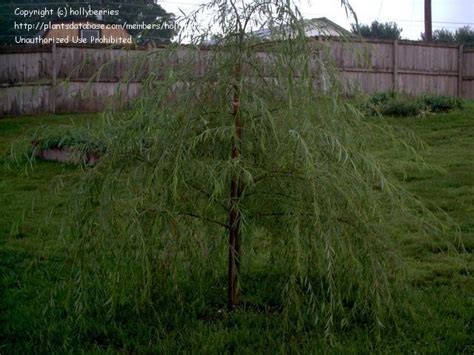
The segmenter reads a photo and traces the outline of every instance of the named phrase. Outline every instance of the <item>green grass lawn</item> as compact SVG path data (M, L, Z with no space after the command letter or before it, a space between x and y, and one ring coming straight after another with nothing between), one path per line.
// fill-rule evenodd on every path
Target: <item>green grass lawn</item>
M102 333L79 338L69 332L71 321L59 305L58 294L54 293L57 284L68 273L67 252L58 241L58 230L61 225L61 213L71 195L71 187L82 173L81 168L49 162L37 162L32 170L12 163L7 158L12 142L27 136L40 124L81 124L99 119L94 115L73 115L0 119L0 354L40 352L49 353L80 352L152 352L175 353L180 352L217 353L304 352L308 353L343 352L363 353L367 351L398 353L474 353L474 192L474 102L469 102L464 110L422 118L389 119L390 123L411 129L431 147L424 155L427 162L440 166L444 171L411 172L404 180L407 187L429 205L437 205L457 222L465 249L465 253L452 253L435 241L421 241L414 236L406 236L402 239L403 257L409 267L404 294L405 314L414 309L414 316L403 318L397 330L390 329L376 337L362 326L338 335L330 348L321 333L303 331L298 334L283 334L278 326L280 316L243 309L219 318L179 319L178 326L163 334L150 326L149 320L129 319L118 330L104 323Z

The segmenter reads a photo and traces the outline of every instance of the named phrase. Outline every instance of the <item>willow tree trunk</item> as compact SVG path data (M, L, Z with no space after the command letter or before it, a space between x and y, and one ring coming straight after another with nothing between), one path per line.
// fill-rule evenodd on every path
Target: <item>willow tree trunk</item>
M242 183L240 177L240 172L234 168L231 179L229 218L229 247L228 270L228 309L232 310L239 304L239 281L241 233L241 214L238 206L242 193ZM232 110L233 120L234 118L235 135L232 141L231 156L234 164L240 158L241 152L242 128L240 105L240 90L241 66L237 61L234 68L234 78Z

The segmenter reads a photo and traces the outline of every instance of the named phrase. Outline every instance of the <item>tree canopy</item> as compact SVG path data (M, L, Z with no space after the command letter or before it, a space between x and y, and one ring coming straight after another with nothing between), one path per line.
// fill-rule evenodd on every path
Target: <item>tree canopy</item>
M101 9L118 10L118 15L104 15L102 18L103 21L114 23L141 24L172 24L174 20L174 15L165 11L155 0L120 0L116 1L106 0L94 0L86 2L79 0L46 0L41 2L41 4L34 0L8 0L0 5L0 44L11 44L15 43L15 36L33 37L38 35L39 31L36 27L37 23L46 23L59 19L56 12L57 7L75 9L82 8L96 10ZM167 43L174 35L176 31L171 25L165 28L142 31L141 29L129 30L139 44L150 41L163 43ZM47 14L43 17L35 15L30 17L26 17L15 15L15 8L23 10L46 9L54 9L53 14ZM33 24L35 27L32 31L25 28L15 28L15 22L20 23ZM77 16L67 16L67 19L80 18ZM92 20L98 19L95 17L87 17Z
M401 39L401 32L404 30L394 22L379 23L378 21L373 21L370 25L364 24L351 24L351 31L355 34L360 35L365 38L380 39L388 39L390 40Z
M97 140L107 146L99 164L85 173L69 206L62 237L73 258L73 272L64 285L66 309L79 334L89 334L100 318L120 327L121 318L151 316L160 332L175 321L177 314L196 319L209 310L214 314L224 313L226 283L228 311L253 305L259 309L274 309L281 317L281 333L293 334L304 329L320 331L329 340L334 332L360 324L374 330L394 324L393 306L398 299L399 264L397 245L400 234L416 232L420 236L436 234L438 222L431 212L397 182L394 170L420 163L413 149L419 145L409 134L403 134L382 122L368 121L342 94L342 83L330 58L324 57L325 44L306 40L303 17L291 1L277 0L269 7L266 0L238 3L227 0L213 0L185 19L181 32L189 26L193 42L186 47L170 46L162 50L141 53L141 61L131 66L129 78L144 71L139 67L155 69L143 82L140 95L127 112L108 110L104 121L94 129ZM297 34L289 39L263 45L250 31L253 24L260 28L269 28L276 35ZM372 153L374 143L384 149L399 147L400 157L384 161ZM200 46L211 32L222 34L220 43L203 52ZM259 296L264 288L273 290L269 296ZM197 75L196 62L203 66ZM315 69L321 74L315 82Z

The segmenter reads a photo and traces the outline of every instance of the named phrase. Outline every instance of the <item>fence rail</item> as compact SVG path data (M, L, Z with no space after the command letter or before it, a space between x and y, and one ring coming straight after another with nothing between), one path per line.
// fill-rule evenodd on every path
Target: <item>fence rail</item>
M142 48L128 50L117 48L102 48L83 46L51 46L47 47L24 47L0 48L0 116L40 114L38 113L92 112L101 110L119 93L121 103L128 102L139 94L142 81L152 66L159 76L159 71L166 71L166 66L162 63L148 63L143 66L137 66L141 54L148 53ZM474 99L474 49L469 49L462 46L406 41L395 41L373 40L368 41L352 40L348 41L320 39L319 43L326 48L332 60L340 71L341 78L352 87L356 86L366 93L394 90L416 95L428 93ZM200 58L196 64L196 70L202 72L206 58ZM139 69L124 81L124 76L129 75L135 65Z

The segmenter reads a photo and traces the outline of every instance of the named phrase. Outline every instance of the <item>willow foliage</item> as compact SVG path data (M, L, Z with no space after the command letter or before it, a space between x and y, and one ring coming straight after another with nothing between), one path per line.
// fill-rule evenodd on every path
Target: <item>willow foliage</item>
M226 0L216 0L207 7L218 8L212 24L220 29L218 42L207 49L192 44L147 52L142 63L153 64L159 69L145 81L141 95L130 112L111 112L98 132L107 149L99 164L87 172L75 197L71 227L65 233L75 271L68 300L74 315L85 327L88 319L104 317L117 322L128 314L152 314L157 323L165 328L181 317L194 317L209 309L216 311L225 304L225 280L230 208L236 208L240 216L240 232L243 238L240 258L239 285L243 307L264 307L269 312L278 312L289 329L305 329L315 326L329 335L335 330L357 324L375 328L389 323L401 263L396 250L401 233L438 233L437 221L421 204L400 187L390 172L394 164L371 153L375 144L405 152L412 157L413 148L389 127L368 123L360 113L341 97L341 87L331 66L322 60L320 44L304 38L304 24L298 11L287 1L255 1L247 5ZM270 28L276 40L265 43L250 33L260 27ZM234 176L240 187L239 198L231 197L229 189ZM241 136L237 137L234 115L238 105L241 120ZM323 96L320 87L322 70L329 84ZM231 154L232 141L241 152L237 157ZM206 70L197 71L196 62L203 64Z

